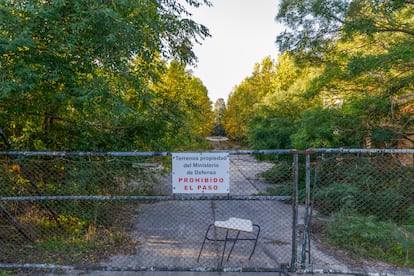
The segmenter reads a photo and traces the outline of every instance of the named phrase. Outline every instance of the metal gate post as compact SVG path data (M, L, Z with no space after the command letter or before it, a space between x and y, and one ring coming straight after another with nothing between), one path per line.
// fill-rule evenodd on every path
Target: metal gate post
M303 237L302 242L301 263L301 269L305 269L306 267L306 253L310 254L310 246L309 233L310 211L310 192L311 172L310 153L306 152L306 183L305 207L304 222ZM309 248L308 252L307 250L307 245Z
M297 268L297 244L298 222L298 194L299 170L298 153L294 153L293 158L293 178L292 201L292 251L291 262L290 271L295 272Z

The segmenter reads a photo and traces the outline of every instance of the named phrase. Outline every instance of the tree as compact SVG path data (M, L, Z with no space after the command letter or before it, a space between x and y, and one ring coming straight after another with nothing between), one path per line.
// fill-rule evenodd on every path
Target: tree
M223 124L223 119L226 109L226 107L224 99L220 98L215 102L213 111L214 113L214 123L212 135L222 136L226 136L226 133Z
M255 113L255 108L264 96L275 89L275 84L273 80L275 72L275 65L273 61L270 57L265 57L262 62L255 65L252 75L244 79L241 84L235 87L229 96L226 111L223 122L227 135L231 138L243 141L247 141L248 127L249 122L253 117Z
M320 105L320 101L316 99L310 99L305 96L305 93L314 79L322 69L313 67L302 67L297 65L293 57L286 52L279 56L279 57L273 73L271 79L273 89L269 89L266 93L255 106L254 114L248 125L248 132L249 144L254 148L269 148L273 149L284 148L293 148L291 137L297 130L296 122L304 111Z
M401 33L413 36L412 25L406 20L412 18L414 3L408 0L382 1L384 0L359 0L355 1L339 0L309 0L299 1L283 0L276 18L281 22L285 24L287 28L277 39L279 46L282 51L305 52L313 52L315 55L319 52L329 52L330 46L334 46L336 41L340 39L347 39L358 34L370 35L371 36L377 33Z
M291 140L293 148L299 149L316 148L322 148L355 147L362 147L363 136L358 128L362 125L355 116L346 116L340 109L332 108L315 108L302 112L301 117L296 122L296 132L291 135Z
M376 142L371 145L394 146L401 139L411 140L414 128L412 114L413 97L410 97L414 82L413 55L414 31L412 21L414 10L414 4L410 1L354 1L322 0L290 1L286 0L281 3L281 8L277 17L288 26L285 33L278 37L279 47L291 53L306 66L309 62L320 65L324 70L320 76L314 79L313 83L306 92L307 97L318 97L328 101L339 100L342 104L342 110L346 115L359 118L362 126L361 131L366 134L365 140Z
M192 50L193 41L199 42L209 35L207 28L188 18L188 13L178 1L161 0L157 1L89 1L85 0L65 1L52 0L48 1L19 1L1 0L0 5L0 52L1 56L0 69L0 123L16 148L66 150L74 149L105 150L115 146L112 140L119 136L114 134L121 130L129 129L134 116L136 127L143 127L142 112L148 109L152 94L148 85L157 81L160 74L160 59L177 59L184 63L194 63L196 58ZM210 5L208 0L187 0L189 4L195 6L202 4Z
M211 133L213 122L213 114L211 108L211 103L208 97L208 91L199 79L186 72L183 65L177 62L171 62L168 67L165 73L158 82L153 85L154 97L151 108L152 112L148 117L151 121L151 127L147 130L151 136L155 136L162 137L162 139L152 139L153 149L160 150L170 150L174 149L191 148L203 141L205 137Z

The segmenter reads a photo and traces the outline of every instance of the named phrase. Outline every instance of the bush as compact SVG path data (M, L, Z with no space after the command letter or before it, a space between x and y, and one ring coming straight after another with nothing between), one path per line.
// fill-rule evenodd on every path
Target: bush
M316 186L314 190L315 204L321 213L327 215L338 212L344 207L353 210L361 215L368 216L372 215L382 220L386 221L390 220L399 224L406 224L413 220L414 216L414 211L410 211L409 207L414 204L414 176L411 168L405 167L395 163L395 160L391 157L379 156L368 158L349 158L346 155L338 157L323 160L318 171L318 175Z
M316 209L323 215L328 215L339 212L340 210L345 209L350 210L355 209L358 204L358 196L361 192L356 187L351 185L347 183L341 183L335 182L331 185L316 191L314 195Z
M266 183L278 184L282 184L286 182L287 181L291 181L292 179L292 168L285 162L278 162L271 168L261 173L261 176L265 178Z
M359 216L352 213L340 212L331 217L327 226L327 234L328 240L331 245L336 246L349 250L356 255L365 258L373 258L396 264L414 265L414 256L410 255L414 248L414 229L407 227L399 227L393 223L379 220L373 216Z

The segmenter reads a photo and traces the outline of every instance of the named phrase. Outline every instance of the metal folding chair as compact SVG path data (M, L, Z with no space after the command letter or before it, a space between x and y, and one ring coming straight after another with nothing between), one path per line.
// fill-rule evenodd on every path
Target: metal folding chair
M249 259L250 260L254 254L260 232L260 225L254 224L250 221L251 220L231 217L225 221L216 221L208 226L197 260L197 263L201 256L206 241L213 241L224 242L224 244L221 259L221 265L222 265L227 244L227 242L233 242L232 246L229 252L227 257L227 261L228 261L237 241L254 241L254 245L250 254ZM226 233L224 238L213 238L209 236L210 229L217 228L225 229ZM253 234L253 237L249 238L240 238L240 232L244 232ZM229 234L230 231L236 231L236 236L232 238Z

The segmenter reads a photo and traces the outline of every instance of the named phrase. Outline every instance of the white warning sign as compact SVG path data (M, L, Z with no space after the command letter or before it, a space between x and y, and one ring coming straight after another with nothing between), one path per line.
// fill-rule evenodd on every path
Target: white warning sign
M186 152L184 153L172 153L172 178L173 193L229 193L230 174L229 171L229 153L213 152Z

